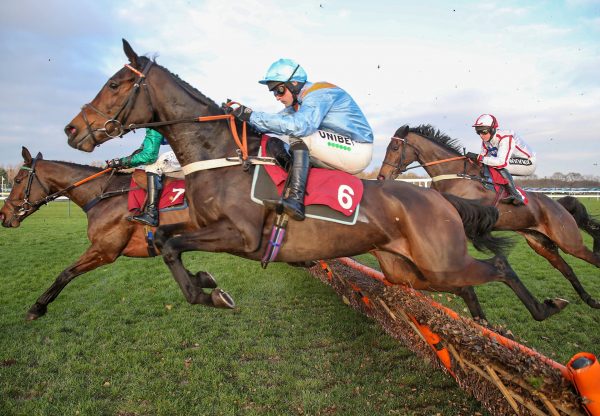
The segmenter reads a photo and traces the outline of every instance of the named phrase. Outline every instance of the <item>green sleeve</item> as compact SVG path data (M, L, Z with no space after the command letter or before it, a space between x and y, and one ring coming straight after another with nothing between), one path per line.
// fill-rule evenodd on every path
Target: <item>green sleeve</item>
M132 155L121 159L123 164L128 167L132 167L142 165L146 165L154 163L158 159L160 145L163 138L161 134L154 130L150 129L146 129L146 134L143 142L140 148L135 151Z

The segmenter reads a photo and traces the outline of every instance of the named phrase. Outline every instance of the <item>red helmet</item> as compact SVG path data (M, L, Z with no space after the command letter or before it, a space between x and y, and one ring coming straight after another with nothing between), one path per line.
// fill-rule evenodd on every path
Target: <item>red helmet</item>
M481 114L476 120L473 126L471 127L488 127L492 129L496 129L498 128L498 124L497 120L495 116L491 114Z

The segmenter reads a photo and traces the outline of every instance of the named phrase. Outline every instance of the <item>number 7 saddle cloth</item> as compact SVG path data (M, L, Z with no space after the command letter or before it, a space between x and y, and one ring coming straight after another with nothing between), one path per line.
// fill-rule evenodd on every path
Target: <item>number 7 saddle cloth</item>
M170 176L165 176L163 182L163 187L159 202L159 211L171 207L179 207L185 204L185 180ZM128 209L130 212L142 210L146 199L146 175L144 170L136 169L132 176L130 184L130 189L128 196Z

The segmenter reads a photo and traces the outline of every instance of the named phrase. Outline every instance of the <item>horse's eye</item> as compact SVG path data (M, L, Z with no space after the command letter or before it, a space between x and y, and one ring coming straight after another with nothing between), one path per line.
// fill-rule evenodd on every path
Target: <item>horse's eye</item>
M394 151L398 151L399 150L399 146L393 146L392 149Z
M118 89L119 85L118 83L113 81L109 81L109 85L108 83L109 88L114 90Z
M15 178L14 180L15 184L20 184L21 183L21 179L17 179Z

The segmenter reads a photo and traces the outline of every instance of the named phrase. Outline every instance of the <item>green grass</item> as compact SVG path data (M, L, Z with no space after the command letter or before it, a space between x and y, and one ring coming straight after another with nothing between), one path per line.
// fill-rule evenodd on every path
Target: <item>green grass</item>
M404 415L471 415L484 412L478 403L460 390L452 378L434 369L383 333L374 323L350 309L328 288L302 270L275 263L264 272L257 263L226 255L195 253L184 256L191 269L213 272L221 286L233 296L239 306L233 311L188 305L161 259L123 259L75 279L49 307L47 315L34 322L23 321L26 311L61 271L71 263L87 248L86 221L82 212L72 207L70 217L65 203L53 203L25 221L19 230L0 229L0 415L168 415L177 414L244 415L284 414L337 415L389 414ZM543 323L535 322L510 291L502 285L493 284L476 289L491 321L508 326L520 340L562 363L583 349L598 354L600 326L596 321L600 312L583 305L565 280L520 240L509 260L529 288L539 297L563 296L573 302L565 311ZM569 259L590 292L600 299L599 270ZM447 301L444 294L441 299L458 310L465 308L461 300ZM600 214L600 203L594 201L587 204L593 213Z

